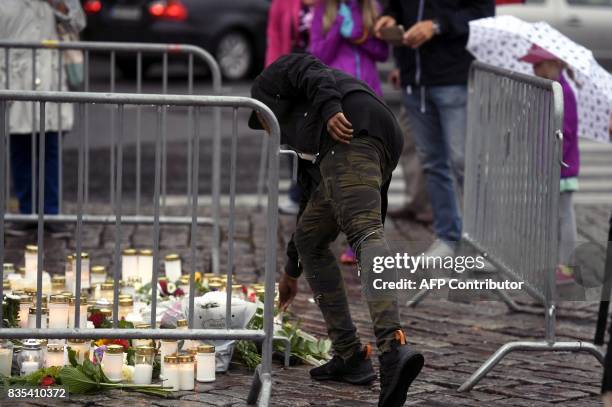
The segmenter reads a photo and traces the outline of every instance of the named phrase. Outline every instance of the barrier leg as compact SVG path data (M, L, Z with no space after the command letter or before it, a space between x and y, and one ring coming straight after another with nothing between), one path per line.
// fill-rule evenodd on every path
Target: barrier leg
M261 393L258 405L258 407L268 407L271 396L271 390L272 386L271 373L264 373L262 376L262 386Z
M284 366L289 368L290 364L291 348L291 343L289 339L289 338L282 336L274 336L274 341L279 341L284 342Z
M262 388L261 372L261 365L258 365L254 373L251 385L247 399L247 405L253 405L256 403Z
M539 342L517 341L507 343L502 346L486 361L482 364L480 368L465 381L458 389L459 392L468 392L507 355L514 351L561 351L566 352L571 351L591 353L603 366L604 357L603 352L592 343L582 342L554 342L550 343L545 341Z

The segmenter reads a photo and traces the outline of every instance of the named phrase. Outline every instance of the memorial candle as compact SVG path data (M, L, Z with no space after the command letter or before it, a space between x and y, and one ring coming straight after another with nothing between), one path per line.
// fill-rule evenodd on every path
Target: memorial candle
M181 355L178 357L179 367L179 389L182 390L188 390L186 391L194 390L195 385L194 380L194 357L191 355Z
M165 275L169 282L175 283L180 280L182 273L182 269L180 256L177 254L170 254L165 257Z
M31 307L29 310L28 320L27 327L31 329L35 329L36 327L36 307ZM47 318L48 312L47 308L43 307L41 307L41 321L40 328L42 329L46 329L47 327Z
M81 365L84 360L89 358L90 346L90 341L85 339L68 339L66 344L67 348L69 348L74 351L77 360Z
M14 346L10 340L6 339L2 339L0 342L0 374L9 377L11 376L11 372L13 356L13 350Z
M153 263L153 254L152 250L145 249L138 252L138 276L142 284L146 284L150 283L152 279Z
M29 310L33 304L33 298L28 295L21 295L19 301L20 306L19 311L19 327L24 328L28 326Z
M160 377L164 379L165 373L165 363L164 359L166 356L173 355L177 354L178 350L178 344L176 340L166 339L161 340L160 350L161 362Z
M95 286L105 282L107 278L107 272L105 267L103 266L95 266L91 268L91 274L90 272L91 280L91 285L95 287Z
M215 381L216 365L215 347L212 345L200 345L197 349L197 357L196 355L197 363L197 382L211 382Z
M138 269L138 260L137 251L134 249L124 249L122 255L121 276L121 280L128 281L130 277L137 277Z
M153 368L154 348L149 346L141 346L135 348L134 365L134 373L133 380L134 384L142 384L146 385L151 384Z
M88 289L91 287L90 276L90 261L89 254L85 252L81 252L81 289ZM72 265L71 267L74 272L75 277L76 276L77 264L77 255L75 252L72 257ZM76 290L76 284L75 287Z
M102 361L102 368L109 381L114 382L120 382L122 379L122 373L124 354L124 350L123 346L119 345L108 345L104 353Z
M67 328L68 324L69 312L69 307L68 298L60 294L61 295L52 295L50 298L48 307L49 313L49 320L48 324L49 328L54 329L62 329Z
M25 251L25 274L24 278L27 280L28 284L35 283L37 279L38 257L38 247L34 245L27 245Z
M63 344L49 344L47 347L47 351L45 359L45 367L48 368L54 366L65 366L65 350Z
M163 386L170 388L171 391L178 391L180 388L180 381L178 360L177 356L170 355L164 357L162 366L166 366L164 375L163 380Z

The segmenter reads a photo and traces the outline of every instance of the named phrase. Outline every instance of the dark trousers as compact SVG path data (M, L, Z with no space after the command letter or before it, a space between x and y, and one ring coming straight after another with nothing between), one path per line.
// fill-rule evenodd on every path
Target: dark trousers
M36 134L36 147L37 157L36 174L32 174L32 134L11 134L10 145L10 157L13 186L19 205L20 212L24 214L32 213L32 202L36 213L38 206L38 202L33 200L32 193L32 179L36 180L36 200L38 191L38 168L39 136ZM44 214L58 214L59 208L59 188L58 183L59 149L58 132L45 132L45 164L44 195Z
M345 358L355 352L361 345L351 317L343 278L335 257L329 247L341 231L345 233L350 244L356 252L360 267L361 279L377 339L377 346L383 352L389 350L396 330L401 329L397 296L393 293L373 293L369 288L372 276L370 255L391 256L391 251L385 237L382 219L383 200L393 170L398 162L390 162L380 141L372 137L359 137L352 140L350 145L337 144L325 155L320 164L321 182L313 194L300 218L294 238L306 278L313 292L314 297L323 315L335 353ZM391 270L387 277L394 281L393 273L397 270Z

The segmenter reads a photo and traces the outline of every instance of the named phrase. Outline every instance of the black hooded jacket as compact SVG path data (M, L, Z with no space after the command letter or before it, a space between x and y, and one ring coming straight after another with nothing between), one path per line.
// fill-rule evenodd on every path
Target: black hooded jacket
M481 18L493 16L495 12L495 0L390 0L383 14L392 16L401 25L407 30L418 21L431 20L437 20L441 32L416 50L404 46L395 48L394 53L398 66L401 72L401 82L403 87L410 85L422 86L452 85L467 84L468 73L473 57L466 49L469 31L469 21Z
M251 96L267 105L275 114L281 129L281 144L285 144L299 152L318 155L324 127L329 119L338 112L343 112L342 99L349 93L359 91L367 93L384 105L383 101L363 82L347 74L327 66L311 55L301 53L283 56L264 70L255 80L251 90ZM249 127L257 129L262 129L254 111L249 120Z

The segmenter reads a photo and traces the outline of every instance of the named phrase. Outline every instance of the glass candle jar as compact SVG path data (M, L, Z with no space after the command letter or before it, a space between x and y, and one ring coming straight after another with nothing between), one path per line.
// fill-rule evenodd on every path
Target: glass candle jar
M36 329L36 307L32 307L29 309L28 322L27 327L31 329ZM43 307L41 307L41 321L40 328L42 329L46 329L47 327L47 320L48 312L47 308Z
M3 279L3 293L4 295L8 295L12 294L10 281L5 279L4 281Z
M69 299L63 295L59 294L60 295L52 295L49 300L48 311L49 314L48 327L52 329L60 329L67 328L68 324L69 310Z
M25 249L25 274L24 278L29 282L36 282L38 263L38 247L34 245L27 245Z
M182 273L182 269L180 256L177 254L170 254L165 256L165 274L169 282L175 283L181 279Z
M98 300L105 300L111 303L113 302L114 292L114 283L111 281L106 281L100 285L99 297Z
M132 346L136 348L141 347L151 347L155 348L155 344L154 340L150 339L133 339L132 342ZM147 323L140 323L134 325L135 329L143 330L152 328L151 327L151 325Z
M242 299L244 300L245 298L243 285L241 284L233 284L232 287L232 297L235 298Z
M129 248L122 251L122 266L121 280L128 281L130 277L138 276L138 261L137 250Z
M161 362L160 377L165 378L165 363L164 358L167 356L174 355L178 353L178 342L175 340L167 339L163 339L160 343L160 360Z
M119 301L119 320L126 319L126 318L129 314L133 312L134 306L133 308L134 303L132 298L120 298Z
M6 276L10 274L16 273L16 271L13 263L3 263L3 275Z
M6 339L2 339L0 342L0 374L9 377L11 376L11 372L13 356L14 345L10 340Z
M216 364L215 347L212 345L200 345L197 349L197 353L196 357L197 363L197 382L211 382L215 381Z
M204 282L208 283L210 279L213 279L218 276L214 273L204 273L203 277L204 281Z
M43 364L43 360L41 347L39 342L35 340L27 340L23 342L23 347L19 356L18 363L21 376L25 376L34 372L42 368Z
M76 293L75 288L76 287L74 270L72 269L73 261L73 256L69 254L66 258L65 267L65 276L66 290L70 292L70 293L74 295Z
M107 272L105 266L101 266L97 265L99 266L94 266L91 268L90 277L91 285L95 287L96 285L104 283L107 279Z
M222 283L215 281L208 283L208 286L211 291L222 291L223 287Z
M179 373L178 356L170 355L163 357L163 361L162 366L166 366L163 378L163 387L167 387L172 391L178 391L180 388L180 378Z
M81 252L81 289L88 289L91 287L90 276L90 261L89 254L85 252ZM77 262L77 255L75 252L72 256L72 262L71 269L73 270L76 280ZM76 290L76 283L75 287L73 291Z
M90 341L85 339L68 339L66 344L67 348L69 348L74 351L77 361L82 364L84 360L89 358L90 346Z
M47 351L46 353L44 366L47 368L54 366L65 366L65 352L64 345L55 343L56 344L49 344L47 347Z
M82 294L80 300L79 324L79 328L87 328L88 310L88 297ZM75 328L75 317L76 297L70 296L68 304L68 328Z
M29 313L29 309L33 306L33 298L30 296L25 294L20 296L19 303L20 304L19 309L19 327L24 328L28 326Z
M104 353L102 360L102 367L103 371L108 378L112 382L120 382L122 379L122 373L124 357L124 350L123 346L119 345L108 345Z
M179 380L179 390L194 390L195 385L194 380L195 380L194 373L194 357L189 354L185 355L180 355L178 358Z
M142 284L146 284L150 283L152 279L153 265L153 254L152 250L145 249L138 252L138 271L137 276L139 277Z
M152 380L153 364L154 356L155 352L153 347L146 346L135 347L134 364L134 368L133 383L146 385L151 384Z
M139 277L129 277L131 278L127 281L122 281L121 284L121 289L120 291L122 295L129 296L132 298L134 298L136 291L141 285L141 281Z

